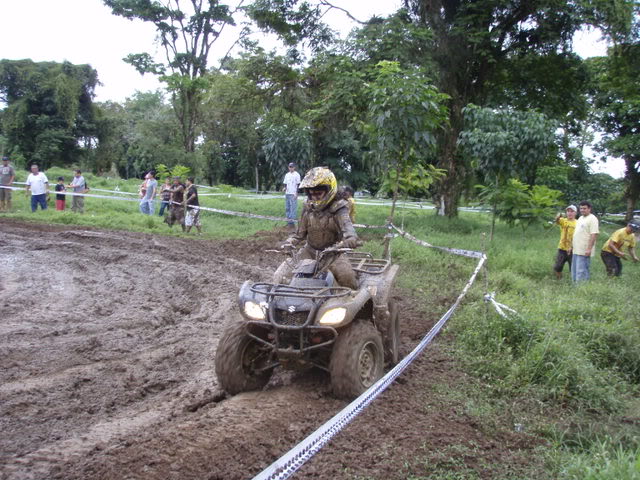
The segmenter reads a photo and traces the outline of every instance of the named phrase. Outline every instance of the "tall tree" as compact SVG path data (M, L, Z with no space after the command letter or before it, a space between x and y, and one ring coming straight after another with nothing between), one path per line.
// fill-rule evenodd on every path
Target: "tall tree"
M10 153L20 155L30 162L37 162L43 170L54 164L66 165L80 162L88 151L94 147L96 129L93 104L94 90L98 82L97 72L90 65L74 65L70 63L41 62L37 63L30 60L0 60L0 101L8 105L2 115L3 131L6 136Z
M597 125L604 133L600 146L600 150L612 156L623 158L625 163L625 179L626 219L630 221L640 198L640 42L618 44L611 48L607 57L591 59L589 63L594 72L595 80L593 92L594 104L597 110Z
M433 40L427 49L440 71L437 86L451 97L449 105L449 127L439 139L438 152L441 167L447 169L448 175L440 186L439 195L444 207L441 212L449 216L456 215L463 177L468 173L468 164L458 150L457 140L463 127L463 108L470 103L484 106L493 77L503 68L504 62L515 56L529 54L553 54L570 50L573 34L585 25L602 26L606 34L611 36L630 27L634 0L593 1L589 0L566 1L562 0L488 0L480 2L473 0L404 0L405 4L415 22L432 30Z
M226 26L235 24L233 16L237 9L233 9L217 0L190 0L186 8L182 8L180 0L103 0L105 5L111 8L113 13L131 20L137 19L154 24L158 33L158 40L165 52L165 61L157 63L149 53L131 54L124 60L131 64L142 74L148 73L159 75L162 80L166 82L171 93L174 110L180 123L184 149L188 152L194 152L198 130L201 96L208 83L203 78L207 72L210 51ZM244 1L239 0L238 8Z

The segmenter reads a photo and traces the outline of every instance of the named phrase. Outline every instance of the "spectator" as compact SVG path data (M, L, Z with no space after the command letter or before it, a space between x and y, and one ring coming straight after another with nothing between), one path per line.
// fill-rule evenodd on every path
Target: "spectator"
M26 188L27 194L31 193L31 208L32 212L36 211L39 204L42 210L47 209L48 184L48 180L45 174L39 171L38 166L34 164L31 167L31 172L28 176L26 182Z
M149 177L149 173L146 173L143 178L142 182L139 186L138 194L141 201L144 197L146 193L146 184Z
M9 158L6 156L2 156L2 166L0 166L0 211L9 211L11 208L12 186L15 179L15 171L12 165L9 164Z
M171 188L171 192L169 214L165 220L167 224L171 227L176 223L180 223L183 231L185 231L184 218L184 207L183 203L184 197L185 187L181 182L180 177L176 176L173 179L173 183Z
M88 190L87 185L85 180L80 169L76 169L74 177L72 181L66 188L72 188L74 194L72 197L72 211L78 213L84 213L84 195Z
M192 227L195 226L199 234L202 234L200 218L200 212L197 188L194 184L194 177L189 177L186 182L186 198L185 202L186 206L186 219L185 217L186 232L189 233Z
M561 232L555 263L553 268L555 272L557 279L561 279L563 268L565 263L568 263L570 271L571 269L572 251L572 242L575 229L577 222L576 218L577 208L575 205L569 205L566 209L566 217L562 217L562 213L558 213L554 222L560 226Z
M590 277L590 267L591 257L596 253L594 248L599 230L599 223L597 218L591 213L592 207L588 201L583 201L579 203L580 215L577 221L572 242L572 264L571 268L572 278L573 282L587 281Z
M343 186L341 190L342 192L341 197L348 202L349 206L349 215L352 223L355 223L356 208L354 196L354 189L349 186Z
M56 211L64 211L66 202L66 195L60 193L56 193ZM66 190L64 183L64 177L60 176L57 180L59 180L55 186L55 192L65 192Z
M297 217L297 205L298 187L301 181L300 175L296 170L296 163L289 163L288 167L289 171L285 176L283 182L283 191L285 191L285 210L289 228L292 229L295 227L295 221Z
M159 216L163 216L165 209L170 206L171 188L171 178L167 177L164 184L161 186L160 191L161 203L159 212Z
M146 186L144 195L140 203L140 209L141 213L148 215L154 215L154 203L157 190L157 182L155 178L155 171L150 171L147 175Z
M622 271L622 258L627 259L627 254L623 251L626 245L628 248L629 254L634 262L639 261L635 251L636 241L635 235L640 229L640 221L628 223L626 227L616 230L605 243L601 252L601 257L605 265L608 276L620 276Z

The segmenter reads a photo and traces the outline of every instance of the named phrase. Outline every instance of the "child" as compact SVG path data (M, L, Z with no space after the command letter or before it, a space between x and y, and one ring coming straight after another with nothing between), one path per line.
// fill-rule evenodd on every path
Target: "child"
M56 210L61 211L65 211L65 202L66 196L63 194L56 194ZM55 186L55 192L62 192L66 191L64 183L64 177L61 176L57 178L58 182Z

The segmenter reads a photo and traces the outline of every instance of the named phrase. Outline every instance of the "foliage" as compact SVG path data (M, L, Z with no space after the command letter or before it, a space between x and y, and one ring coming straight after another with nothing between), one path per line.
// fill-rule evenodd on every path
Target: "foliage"
M183 165L174 165L170 170L166 165L162 164L158 164L156 167L156 178L161 181L163 181L167 178L174 177L179 177L185 179L191 173L191 169Z
M627 201L626 220L631 219L640 197L640 85L638 81L640 77L640 41L633 43L621 43L610 49L608 57L604 58L592 59L589 64L594 72L595 84L592 92L596 110L597 126L606 133L600 143L600 150L614 157L622 157L626 163L625 180L626 186L625 197Z
M393 218L395 203L400 187L400 179L414 167L426 161L435 145L435 132L442 127L446 120L446 108L443 104L448 97L438 92L421 72L416 70L402 70L397 62L383 62L378 63L378 72L375 80L370 87L371 102L369 108L370 120L366 130L373 154L377 158L379 171L395 170L395 177L387 177L392 186L394 201L389 218ZM420 174L423 180L430 183L436 170L423 167Z
M94 143L96 132L94 109L92 102L95 87L98 83L97 72L88 65L74 65L70 63L41 62L37 63L30 60L0 60L0 100L8 106L2 113L2 131L6 137L6 154L23 157L45 169L52 165L62 165L79 164L82 159L88 155Z
M167 59L166 63L157 63L149 53L131 54L124 60L133 65L141 74L148 73L158 75L165 81L171 94L174 110L180 122L183 146L186 152L194 152L199 117L201 96L206 84L202 77L207 74L209 54L221 31L227 25L235 25L232 9L216 0L201 2L192 1L187 9L181 8L179 0L170 0L163 2L156 0L103 0L104 4L110 8L114 14L131 20L136 19L152 23L158 32L158 42L164 49Z
M407 0L406 4L413 22L433 31L433 40L425 45L425 52L429 52L438 69L436 84L441 91L450 95L448 127L438 140L438 166L447 169L448 175L440 185L438 195L444 206L443 215L456 216L459 197L464 183L460 179L470 173L467 159L459 154L457 140L463 128L462 109L470 103L485 106L491 91L509 86L501 83L505 65L513 59L531 55L556 56L558 51L570 50L573 34L584 25L602 26L609 36L626 31L630 28L633 8L633 0L616 0L612 2L562 2L555 0L546 0L534 2L503 0L479 2L471 0L453 1Z
M464 152L474 159L476 168L483 174L486 180L495 183L502 183L508 178L518 178L532 182L535 177L536 169L545 159L554 143L555 122L548 120L546 116L532 111L519 111L508 109L499 109L483 108L469 104L463 111L465 119L465 129L461 132L459 143L463 146Z
M408 166L401 170L390 170L385 173L383 177L383 181L380 187L380 191L388 195L392 196L397 189L398 194L420 198L426 198L429 194L429 189L434 182L442 178L447 172L437 168L429 164L425 166L418 164L416 165Z
M504 220L506 224L512 227L517 225L521 226L523 233L533 224L546 221L560 203L561 192L542 185L529 186L516 179L511 179L502 185L478 186L482 203L493 208L497 217Z

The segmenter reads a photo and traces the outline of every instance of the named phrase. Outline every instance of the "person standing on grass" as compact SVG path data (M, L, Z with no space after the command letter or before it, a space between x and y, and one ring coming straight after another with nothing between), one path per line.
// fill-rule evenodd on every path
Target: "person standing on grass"
M301 181L300 175L296 170L296 163L289 163L288 167L289 171L285 176L283 182L283 191L285 191L285 205L286 217L288 220L288 225L291 230L295 227L295 221L297 217L297 207L298 187Z
M167 177L164 184L160 188L160 195L161 203L159 212L159 216L163 216L165 209L170 206L171 188L171 178Z
M56 211L64 211L66 202L66 195L60 193L56 193ZM65 192L66 190L64 183L64 177L60 176L57 180L59 180L55 186L55 192Z
M577 208L575 205L569 205L566 209L566 217L563 217L559 212L554 221L554 222L560 226L561 232L555 264L553 268L557 279L561 279L563 268L565 263L568 263L570 271L571 269L572 251L572 242L575 229L577 222L576 218Z
M176 176L173 179L173 183L171 189L171 193L169 211L169 215L165 218L165 222L171 227L176 223L180 224L183 231L185 231L184 216L184 207L183 203L184 199L185 187L181 182L180 177Z
M148 215L154 215L154 203L157 190L157 182L155 178L155 171L150 171L147 175L146 186L146 190L144 195L140 203L140 209L141 213Z
M31 172L28 176L26 182L26 192L31 194L31 211L35 213L36 209L39 204L42 210L47 210L48 180L45 174L39 171L38 165L31 165Z
M72 181L67 187L73 189L72 204L72 211L78 213L84 213L84 198L83 194L88 190L85 179L82 175L81 169L76 169L74 177Z
M186 210L185 224L187 233L189 233L192 227L195 226L200 236L202 233L200 218L200 212L197 188L194 184L194 177L189 177L186 182L186 196L185 200Z
M0 188L0 211L9 211L11 208L12 186L15 179L15 171L13 166L9 164L9 158L6 156L2 156L2 164L0 167L0 187L7 187L5 188Z
M622 271L622 264L621 259L627 259L627 254L623 251L626 246L630 256L635 263L639 261L635 251L636 241L635 235L640 229L640 221L635 221L627 224L627 226L615 231L605 243L601 252L601 257L605 265L608 276L620 276Z
M590 266L591 258L595 253L595 245L599 231L599 221L591 212L593 207L588 201L583 201L579 203L580 215L577 221L574 233L572 244L573 251L571 271L573 282L587 281L590 277Z

